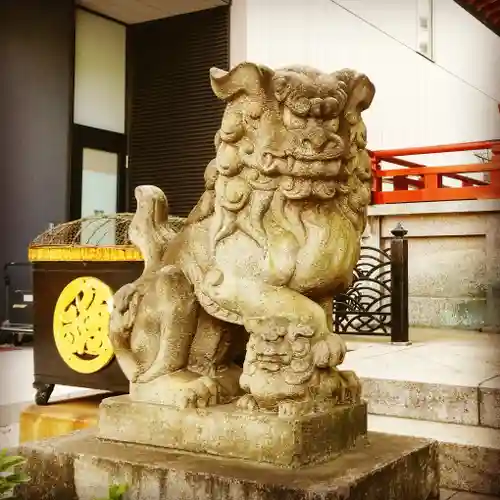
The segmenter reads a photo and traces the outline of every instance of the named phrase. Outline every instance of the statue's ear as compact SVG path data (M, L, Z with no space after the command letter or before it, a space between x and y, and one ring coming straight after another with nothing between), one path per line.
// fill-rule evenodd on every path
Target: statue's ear
M375 93L375 86L365 74L357 74L352 84L351 96L349 100L348 107L352 110L360 112L364 111L369 108L373 100Z
M217 68L210 68L210 78L213 91L218 98L222 100L229 100L238 93L244 92L250 95L254 95L258 93L273 76L273 71L267 67L248 62L242 62L228 72Z

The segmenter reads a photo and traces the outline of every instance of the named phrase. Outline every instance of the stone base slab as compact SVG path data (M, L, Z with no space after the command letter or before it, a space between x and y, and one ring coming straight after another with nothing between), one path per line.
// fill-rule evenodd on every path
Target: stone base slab
M17 489L18 499L57 500L92 500L106 497L109 484L128 484L127 498L135 500L374 500L434 500L439 498L439 481L437 448L435 443L428 440L373 433L368 434L368 443L359 444L353 449L326 463L295 469L290 469L254 464L239 460L197 455L144 446L105 441L95 437L93 430L85 430L69 435L24 445L15 451L27 458L27 470L32 480Z
M362 396L368 401L368 410L370 414L398 417L466 425L477 425L479 421L477 387L410 381L412 380L398 380L386 378L366 377L360 377L362 385Z
M299 417L285 417L275 414L246 412L238 409L235 404L230 404L198 409L181 410L163 405L133 401L128 395L106 398L100 405L99 428L99 437L108 440L155 446L183 451L240 459L292 468L328 460L365 438L367 430L367 411L365 403L334 406L322 412Z

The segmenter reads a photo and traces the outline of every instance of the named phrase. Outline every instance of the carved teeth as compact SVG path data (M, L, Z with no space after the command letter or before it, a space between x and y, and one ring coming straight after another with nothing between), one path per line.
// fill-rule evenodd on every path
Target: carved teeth
M281 365L277 363L265 362L261 362L261 368L268 371L273 372L277 372L280 370L281 366Z
M311 159L297 159L291 155L287 155L286 159L274 157L271 153L264 153L262 157L262 169L267 173L278 172L283 175L291 175L294 177L303 177L307 176L316 177L334 177L338 175L341 167L341 161L337 159L333 160Z
M278 352L277 347L274 343L274 345L268 342L265 342L260 348L262 357L268 357L273 358L274 356L278 356ZM276 361L276 358L271 360Z

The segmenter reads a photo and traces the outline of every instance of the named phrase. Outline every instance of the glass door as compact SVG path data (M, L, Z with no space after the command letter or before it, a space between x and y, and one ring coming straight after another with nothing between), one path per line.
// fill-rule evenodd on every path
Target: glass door
M126 135L79 125L74 125L70 205L71 219L88 218L113 214L125 211L126 167ZM81 243L96 245L114 245L115 236L111 227L100 227L98 222L90 220L83 224L81 231Z

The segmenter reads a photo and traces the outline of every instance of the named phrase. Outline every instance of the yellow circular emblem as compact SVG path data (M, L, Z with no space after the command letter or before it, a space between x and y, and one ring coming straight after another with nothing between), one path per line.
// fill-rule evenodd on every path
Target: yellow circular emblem
M105 283L94 277L80 277L69 283L62 291L56 304L53 320L53 330L55 341L59 354L69 367L77 372L87 374L94 373L105 367L113 358L114 353L108 336L110 315L112 307L113 292Z

